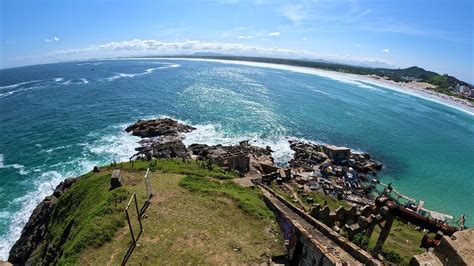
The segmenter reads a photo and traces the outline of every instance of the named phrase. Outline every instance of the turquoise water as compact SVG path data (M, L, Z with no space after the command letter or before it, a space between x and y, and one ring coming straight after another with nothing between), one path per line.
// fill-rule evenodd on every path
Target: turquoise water
M197 126L198 130L187 137L186 142L230 143L249 138L259 145L272 145L278 161L283 162L291 155L287 142L288 137L348 146L368 153L385 164L381 179L393 183L396 189L415 198L425 200L425 207L458 216L465 211L469 225L474 219L474 116L440 104L363 82L344 82L315 75L276 69L213 62L174 60L111 60L52 64L0 70L0 258L6 259L8 251L19 235L32 210L62 179L89 171L95 166L115 160L126 160L133 154L137 139L123 132L125 126L140 118L169 116Z

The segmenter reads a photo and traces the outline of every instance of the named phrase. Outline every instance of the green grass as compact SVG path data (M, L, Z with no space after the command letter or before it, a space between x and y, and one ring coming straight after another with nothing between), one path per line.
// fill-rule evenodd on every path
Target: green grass
M150 218L143 220L145 230L140 240L145 246L136 248L130 264L168 261L172 264L186 264L193 263L218 265L228 261L239 263L253 263L266 261L262 254L280 255L285 253L283 241L273 214L264 203L259 191L241 187L230 180L238 176L235 172L227 172L214 165L211 170L201 167L201 162L170 159L162 159L152 165L147 161L120 163L115 166L101 167L99 173L89 173L81 176L71 188L60 197L53 210L47 236L34 253L37 264L75 265L80 264L92 265L119 264L131 241L124 213L125 206L132 193L137 193L138 203L140 207L146 198L143 177L147 167L151 170L150 175L156 195L146 213ZM109 192L112 168L122 168L124 186ZM135 233L138 227L135 219L136 214L133 207L131 217ZM239 252L233 251L237 245ZM225 261L220 257L224 253Z
M109 174L94 174L90 173L81 177L59 200L53 211L49 228L49 233L47 240L48 245L43 246L43 251L44 257L43 264L55 263L64 264L73 264L77 261L79 253L88 247L97 247L110 240L118 229L124 226L123 209L119 203L124 201L127 197L127 192L122 187L109 192Z
M194 176L187 176L180 181L179 185L187 189L192 192L197 192L209 195L210 194L224 195L230 198L236 202L238 207L250 214L263 218L274 218L274 214L268 209L261 196L259 191L255 189L242 187L230 181L220 182L205 178Z
M342 206L345 208L350 208L351 204L343 200L339 200L331 196L325 195L321 193L315 192L308 192L305 197L302 192L298 192L298 196L301 202L295 203L293 197L286 192L279 188L279 187L275 182L271 182L271 187L277 194L301 208L308 210L312 207L314 202L315 203L319 204L324 207L325 200L328 207L333 211ZM313 198L313 204L308 199L308 198Z
M153 171L157 171L156 170L168 173L173 173L187 175L191 175L205 177L212 177L220 179L232 179L238 177L238 174L233 171L225 171L216 165L212 165L212 170L205 168L200 167L205 162L188 159L184 161L180 159L159 159L155 161L137 161L133 162L133 164L129 162L125 163L120 163L119 165L122 169L139 170L145 170L148 168ZM152 164L156 161L156 165Z
M314 192L310 192L307 196L303 198L306 204L311 204L308 200L309 197L313 198L314 203L318 203L323 207L326 200L327 205L330 209L330 210L334 211L341 206L347 209L351 207L351 205L347 202L343 200L339 200L331 196L328 196L320 193Z
M412 255L420 254L426 251L425 249L419 247L421 240L425 233L416 230L416 226L396 220L393 223L390 233L384 244L381 254L389 261L398 265L408 265L410 260L414 256ZM380 228L376 226L370 239L368 239L359 235L355 237L354 243L371 252L373 251L380 233Z
M145 213L147 217L142 220L144 231L133 254L127 263L131 265L197 265L221 265L225 264L238 265L251 265L266 262L268 256L284 255L286 251L280 231L274 218L264 217L268 215L262 208L259 194L249 189L244 189L230 182L206 177L187 177L180 174L164 173L160 171L150 172L151 180L155 196L151 198L151 203ZM89 248L81 253L80 265L118 265L130 243L130 235L126 226L117 232L113 239L98 248ZM125 180L125 187L131 192L137 192L140 206L145 196L143 181L144 171L127 170L124 174ZM262 215L248 212L254 210ZM209 189L205 191L204 185L208 185ZM239 250L235 251L236 246Z
M419 247L424 233L416 230L416 226L404 223L398 220L394 220L390 234L384 244L382 254L387 260L393 263L404 265L408 264L413 255L424 253L425 249ZM299 197L304 206L299 203L294 204L301 208L309 209L312 205L308 200L309 196L313 198L314 203L318 203L322 206L324 205L324 201L326 201L328 207L333 211L342 206L347 209L351 207L351 204L343 200L339 200L330 196L315 192L309 192L304 198L302 193L298 193L298 197ZM365 237L362 235L357 235L353 242L357 245L370 252L374 249L378 237L380 233L380 228L376 226L370 239ZM273 182L271 187L275 192L289 201L293 203L293 197L283 190Z

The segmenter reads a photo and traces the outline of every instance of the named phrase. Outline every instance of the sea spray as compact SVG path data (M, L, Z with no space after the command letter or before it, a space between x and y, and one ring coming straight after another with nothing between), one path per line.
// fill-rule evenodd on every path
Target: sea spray
M21 197L11 200L11 204L19 206L19 210L15 212L11 212L3 211L0 219L5 219L9 220L7 234L0 236L0 260L6 260L9 252L13 245L20 236L23 228L36 206L47 196L52 194L56 186L63 180L68 177L81 175L92 170L94 166L108 163L112 161L127 161L130 156L135 152L135 148L139 146L138 143L139 138L130 135L124 132L126 123L118 126L108 127L108 131L113 132L108 134L95 133L97 140L90 144L76 145L83 147L84 158L76 158L66 162L42 167L42 169L35 169L33 181L31 185L34 189ZM4 155L0 153L0 168L12 168L19 169L20 174L28 174L28 172L23 172L24 166L18 164L4 165ZM48 153L66 148L65 145L44 151ZM57 168L59 170L45 170L45 169ZM95 156L87 156L87 154L92 154Z

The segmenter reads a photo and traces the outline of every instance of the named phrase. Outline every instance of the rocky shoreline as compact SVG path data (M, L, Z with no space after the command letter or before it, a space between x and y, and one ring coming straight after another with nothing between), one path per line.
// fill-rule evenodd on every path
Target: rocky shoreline
M184 134L195 130L193 126L186 125L169 118L149 120L139 120L125 129L128 133L143 138L139 141L140 147L136 148L137 153L130 157L130 161L139 160L149 160L163 158L177 158L202 160L207 162L208 168L215 164L229 171L237 171L241 177L247 175L264 177L269 175L277 178L280 173L287 176L288 180L292 178L297 181L316 172L324 176L330 172L340 178L342 186L346 186L343 190L349 190L363 197L369 197L368 193L364 193L364 187L357 185L361 180L366 180L367 175L374 175L382 168L382 164L371 159L368 154L354 153L347 148L315 144L293 140L289 141L290 147L294 152L294 157L289 163L289 168L281 171L275 166L271 148L254 146L243 140L237 145L220 145L192 144L187 147L183 142ZM33 263L32 256L47 234L50 217L59 198L76 182L78 178L68 178L59 184L52 195L47 197L36 207L22 231L20 239L16 242L10 251L8 262L15 264ZM330 193L332 187L338 186L328 184L323 192Z
M48 228L50 221L50 217L58 200L77 180L77 178L67 178L56 187L52 195L48 196L40 203L36 207L22 230L21 236L13 246L10 251L8 261L9 262L15 265L34 264L32 260L32 255L37 248L47 236Z
M128 127L126 131L141 137L140 146L136 149L137 153L132 156L129 160L149 160L157 158L175 158L194 159L206 161L210 164L214 163L226 170L233 170L238 172L241 177L245 176L260 177L270 182L275 179L302 184L307 187L312 183L325 183L324 188L319 192L332 195L342 195L346 198L351 198L353 202L369 203L373 200L369 192L374 188L373 179L382 168L382 163L373 160L369 154L354 152L349 148L323 144L317 144L293 140L289 140L290 149L294 151L294 156L288 163L288 168L282 169L275 165L271 147L259 147L251 145L248 141L243 141L236 145L209 145L197 143L186 146L183 142L184 134L196 129L168 118L150 120L140 120ZM280 174L280 169L285 171Z

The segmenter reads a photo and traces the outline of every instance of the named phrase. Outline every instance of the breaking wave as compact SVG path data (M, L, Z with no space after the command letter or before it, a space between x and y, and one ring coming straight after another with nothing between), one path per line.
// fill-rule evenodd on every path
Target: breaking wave
M161 69L163 69L176 68L181 66L179 64L163 63L162 62L163 65L159 67L146 69L144 72L140 73L116 73L112 76L105 79L108 81L111 81L123 78L131 78L144 75L150 74L156 70Z
M4 162L4 155L2 154L0 154L0 169L4 169L11 168L18 170L18 173L21 175L25 175L29 173L25 170L25 166L24 166L20 164L9 164L5 165Z
M119 161L125 161L135 153L135 149L138 145L139 138L128 134L124 132L125 124L108 128L108 132L112 131L114 133L108 134L95 133L96 140L89 143L78 144L82 149L83 157L60 163L36 168L32 171L32 175L36 175L32 185L33 189L25 195L13 200L11 204L19 204L19 210L13 213L7 212L2 212L1 216L9 220L9 225L5 235L0 236L0 260L7 260L9 251L13 245L20 236L23 228L36 206L47 196L51 195L57 185L67 177L78 176L92 170L95 165L102 165L110 162L114 160ZM0 153L0 168L12 168L19 169L21 174L25 167L18 164L5 165L4 160L4 155ZM50 152L67 147L58 147L48 150L44 152Z
M272 155L276 163L282 165L286 165L292 157L294 152L290 149L289 140L296 138L286 137L277 137L265 139L256 134L232 136L226 134L221 130L221 126L212 124L196 125L189 124L196 128L196 130L185 134L183 142L186 146L196 143L211 145L215 145L219 144L226 145L235 145L242 141L249 141L250 144L264 148L268 146L273 150Z
M70 85L81 84L87 84L90 82L85 78L78 78L68 79L62 77L58 78L54 78L42 80L35 80L23 82L18 83L4 86L0 86L0 99L17 93L31 90L35 89L39 89Z

